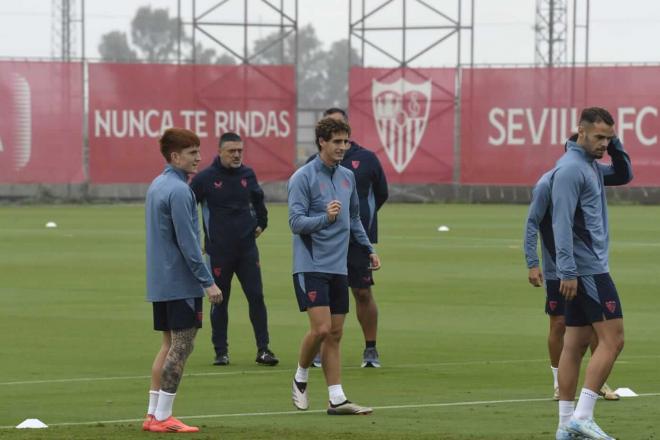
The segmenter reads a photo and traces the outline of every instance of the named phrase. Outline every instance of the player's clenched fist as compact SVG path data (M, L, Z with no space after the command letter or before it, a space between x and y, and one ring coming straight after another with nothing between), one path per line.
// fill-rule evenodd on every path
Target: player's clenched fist
M337 200L333 200L328 203L326 207L326 211L328 218L330 222L334 222L335 221L337 216L338 216L341 209L341 203Z

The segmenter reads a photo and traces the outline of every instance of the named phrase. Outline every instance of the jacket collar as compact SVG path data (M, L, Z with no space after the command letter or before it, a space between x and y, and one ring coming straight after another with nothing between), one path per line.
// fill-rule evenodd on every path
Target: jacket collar
M339 164L333 165L335 166L330 166L326 165L320 157L320 154L317 154L317 155L312 163L317 171L321 170L325 172L330 175L334 174L339 165Z
M165 167L163 173L164 174L171 174L176 176L182 180L182 181L187 182L188 180L188 174L183 170L172 165L168 163Z
M567 151L573 151L576 153L574 154L579 154L584 160L591 163L595 160L595 158L586 152L583 147L576 143L576 142L568 140L567 145Z
M216 155L212 163L212 167L213 165L218 171L223 172L230 173L234 173L241 169L244 165L242 163L240 167L236 168L227 167L223 166L221 162L220 157Z

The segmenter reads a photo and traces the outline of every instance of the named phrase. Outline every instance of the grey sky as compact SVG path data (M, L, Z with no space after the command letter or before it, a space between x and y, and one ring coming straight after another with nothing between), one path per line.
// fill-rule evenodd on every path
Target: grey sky
M660 63L660 51L656 43L660 38L660 3L656 0L596 0L591 2L591 31L590 62L643 62ZM475 62L481 64L534 63L534 42L535 0L475 0ZM51 53L51 0L26 0L18 1L1 0L0 5L0 56L15 58L49 57ZM86 0L87 21L86 44L87 57L98 57L98 46L101 35L113 30L129 32L131 19L139 6L150 5L154 8L168 8L172 16L176 14L176 0ZM348 36L348 0L299 0L299 20L301 25L312 23L325 45ZM417 65L428 66L452 65L456 62L454 36L449 43L419 60ZM371 19L370 25L400 25L401 0L397 0ZM433 15L416 6L415 0L408 0L410 22L429 24ZM435 36L428 32L419 31L409 35L409 52L423 48ZM228 21L237 20L242 10L242 0L230 0L222 9L222 18ZM401 37L393 33L377 37L372 33L373 39L399 53ZM274 16L256 0L250 0L250 7L254 6L254 18L263 22L271 22ZM454 16L457 0L427 0L450 15ZM367 65L389 65L387 60L373 51L367 51ZM190 20L192 0L182 0L184 20ZM212 0L197 0L199 12L218 2ZM236 36L232 44L238 49L240 42L236 27L223 31ZM269 30L254 30L251 34L252 38L265 35ZM368 11L384 0L367 0ZM80 31L76 30L76 54L80 53ZM463 33L465 48L469 42L469 33ZM584 35L578 35L578 47L584 40ZM293 0L285 0L285 4L293 5ZM80 0L75 7L80 9Z

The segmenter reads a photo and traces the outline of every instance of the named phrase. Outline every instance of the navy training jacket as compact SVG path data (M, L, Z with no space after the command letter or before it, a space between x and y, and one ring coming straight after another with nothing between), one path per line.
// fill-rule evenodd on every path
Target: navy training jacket
M253 240L255 230L258 226L265 230L267 226L267 211L264 201L264 193L258 183L255 173L250 167L243 165L237 168L227 168L221 165L220 157L216 157L211 165L195 175L190 184L198 202L202 205L203 224L205 236L205 250L210 255L216 255L228 249L233 249L238 243Z

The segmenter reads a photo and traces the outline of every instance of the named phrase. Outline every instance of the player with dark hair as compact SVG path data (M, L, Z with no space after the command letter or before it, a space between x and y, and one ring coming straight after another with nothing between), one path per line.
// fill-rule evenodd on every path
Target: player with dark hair
M554 237L552 232L551 197L551 186L554 173L554 169L542 175L534 187L525 228L524 247L526 261L528 269L528 280L532 286L537 287L545 286L546 294L545 311L549 318L548 348L553 378L554 390L553 398L559 401L559 390L557 377L559 360L562 349L565 330L565 320L564 316L565 300L559 292L559 280L556 273ZM608 146L607 151L612 161L611 165L597 164L603 170L604 186L616 186L628 183L632 175L629 157L617 137ZM605 400L618 400L619 396L605 383L598 392ZM539 235L541 240L542 270L540 268L537 246ZM592 353L597 345L597 338L595 334L590 345ZM568 139L574 142L579 138L577 134Z
M610 145L618 143L614 128L614 120L607 110L593 106L582 111L576 142L569 141L566 153L558 160L553 173L551 189L552 225L556 254L556 272L559 279L559 291L566 299L564 343L559 363L559 426L555 437L559 440L584 437L591 439L612 439L593 421L593 412L599 391L605 382L624 344L623 315L617 290L609 274L608 253L609 241L606 194L604 186L605 175L614 173L614 164L610 167L601 166L596 160L602 158ZM576 407L573 406L581 362L594 332L598 338L598 344L588 363L583 387ZM628 161L628 173L621 181L629 182L632 178L632 172Z
M289 180L288 192L289 225L293 235L293 281L300 312L306 311L309 319L309 329L302 340L297 368L292 385L292 398L295 407L303 411L309 408L309 402L307 390L308 370L316 353L321 348L323 361L322 366L328 388L329 402L327 413L331 415L369 414L373 409L352 403L346 398L341 384L340 343L346 314L349 308L349 301L346 258L351 234L368 255L373 270L379 269L380 261L371 244L360 221L358 197L353 173L339 165L349 145L350 126L342 120L325 118L316 123L315 136L319 154L314 160L298 169Z
M264 203L264 194L252 169L242 163L244 143L238 134L228 131L220 137L218 155L210 166L204 169L192 179L191 185L198 202L202 204L205 249L210 258L210 264L215 281L224 293L224 302L211 307L212 341L215 352L214 365L228 365L230 361L228 349L228 310L232 278L236 274L248 301L250 318L257 346L256 363L273 367L280 361L269 348L269 338L266 307L264 298L259 256L256 240L267 227L267 210Z
M377 213L388 198L388 187L386 177L380 162L374 153L351 139L349 148L340 164L353 172L355 176L359 201L361 221L371 243L376 244L378 240L378 224ZM379 355L376 346L378 322L378 310L372 289L374 281L368 255L364 251L362 247L351 238L347 257L348 271L348 282L354 297L356 306L356 314L362 330L365 342L365 347L363 353L362 367L381 367ZM348 116L343 109L334 107L326 110L324 116L348 122ZM313 365L318 367L321 363L321 356L316 355ZM309 158L308 163L314 159L316 154Z
M162 346L153 363L147 415L143 424L144 431L180 433L199 431L197 427L187 426L172 416L172 407L182 376L185 363L192 350L196 334L202 323L202 297L206 294L211 304L216 305L222 301L222 293L215 283L204 263L199 243L197 214L195 197L187 183L188 175L196 173L201 158L199 138L191 131L178 128L172 128L165 131L160 140L160 150L167 162L164 172L154 179L147 192L145 205L146 211L146 244L147 300L153 304L154 329L163 332Z

